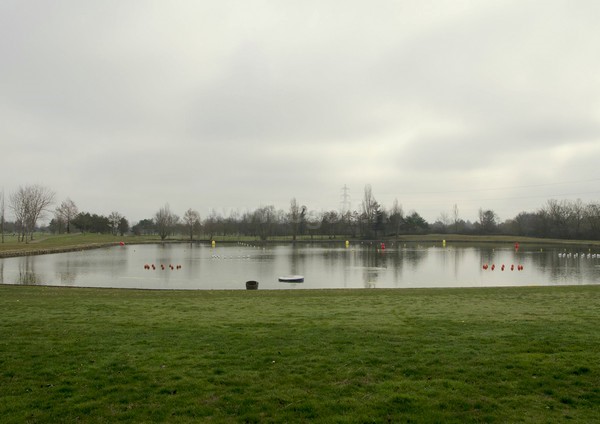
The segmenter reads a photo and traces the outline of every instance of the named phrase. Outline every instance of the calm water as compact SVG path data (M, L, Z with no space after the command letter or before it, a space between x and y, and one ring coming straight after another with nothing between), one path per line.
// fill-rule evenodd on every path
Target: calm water
M0 259L0 283L94 287L140 288L149 289L245 289L246 280L259 280L259 289L457 287L600 284L600 251L590 251L586 248L568 248L569 257L563 257L564 247L522 247L517 251L510 247L475 247L407 244L389 245L384 251L372 245L352 245L348 248L338 244L320 245L276 245L264 247L221 244L214 248L198 244L118 246L103 249L29 257ZM305 277L304 283L279 283L278 276L301 274ZM145 269L145 265L154 265L157 270ZM483 269L484 263L489 265L488 271ZM518 265L525 267L522 271L517 271Z

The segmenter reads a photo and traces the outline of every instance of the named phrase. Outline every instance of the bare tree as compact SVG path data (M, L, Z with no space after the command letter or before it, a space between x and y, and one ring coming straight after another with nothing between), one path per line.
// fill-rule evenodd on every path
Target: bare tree
M453 219L454 231L456 233L458 233L458 228L460 220L459 213L459 209L457 205L458 204L454 204L452 212Z
M294 241L296 240L300 223L301 209L297 202L296 198L292 198L290 202L290 210L288 214L288 218L291 226L292 232L292 237Z
M499 218L493 210L484 210L480 208L479 211L479 222L480 228L482 232L488 234L494 232L496 229Z
M73 201L69 198L68 198L62 202L60 206L56 208L55 215L58 221L62 222L66 227L66 232L70 233L71 224L72 220L76 217L79 212L77 207Z
M367 227L366 230L366 234L370 236L372 234L377 217L379 213L380 205L375 199L372 193L372 189L370 184L367 184L364 189L364 195L362 203L362 209L363 217Z
M20 228L20 241L27 241L33 239L33 233L38 220L42 218L49 207L54 202L55 193L49 189L40 185L32 185L21 187L15 192L11 194L9 201L11 210L13 211L16 221Z
M390 211L389 218L389 223L395 234L397 236L400 234L401 228L404 222L404 214L403 210L402 205L400 205L397 198L396 198Z
M119 212L113 211L108 217L109 223L110 229L111 227L111 232L113 235L117 235L119 230L119 226L121 221L123 217Z
M586 206L586 218L590 232L590 237L595 238L600 237L600 203L591 203Z
M577 238L581 237L581 227L584 221L586 208L581 199L576 199L578 200L573 201L568 204L569 212L568 219L570 232L571 237Z
M450 218L447 212L443 211L439 214L438 220L444 227L445 230L450 224Z
M3 244L4 242L4 235L5 215L5 205L4 188L0 194L0 228L1 240Z
M568 204L565 200L560 201L555 199L550 199L541 210L542 215L548 222L550 231L549 235L555 237L564 238L568 237L568 224L570 212L570 208Z
M171 232L173 228L179 219L175 214L171 212L168 204L165 204L165 206L159 209L159 210L155 215L154 219L157 231L163 241Z
M261 240L266 240L269 236L273 235L275 225L277 221L276 218L277 216L275 208L272 204L267 206L261 207L255 210L252 217L253 222L256 227Z
M193 241L194 232L197 232L200 226L200 215L197 211L190 208L185 212L183 216L183 220L184 224L189 231L190 241Z

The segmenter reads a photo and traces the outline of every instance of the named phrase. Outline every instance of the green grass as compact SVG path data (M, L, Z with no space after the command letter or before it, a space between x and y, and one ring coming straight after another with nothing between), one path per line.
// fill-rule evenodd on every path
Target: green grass
M122 241L130 243L160 242L159 236L126 236L124 237L107 234L93 234L87 233L65 234L57 235L41 233L36 233L33 240L31 240L27 243L18 241L16 236L9 235L5 235L5 242L0 244L0 257L30 254L48 253L54 251L59 251L67 249L89 248L98 247Z
M146 243L157 243L161 241L159 236L127 236L123 237L104 234L79 233L58 235L39 233L28 243L18 242L16 237L5 234L5 242L0 244L0 257L58 252L67 250L99 247L122 241L129 244ZM600 241L562 240L518 237L510 236L484 236L441 234L431 234L429 235L406 235L390 240L402 243L441 243L441 240L446 240L450 246L465 243L482 245L489 244L494 246L505 243L511 245L517 240L524 246L544 246L550 244L589 246L600 246ZM238 241L261 242L255 237L241 236L215 236L214 239L218 242L234 242ZM332 240L325 236L304 236L298 237L298 241L332 242L336 241L341 243L348 238L340 235L336 240ZM292 242L291 236L269 238L268 242ZM170 242L188 241L186 236L172 236L165 241ZM352 243L367 242L359 240L353 240ZM207 241L206 236L202 236L203 241Z
M600 388L600 326L600 286L471 289L276 291L151 291L0 286L0 421L4 423L43 422L322 422L326 423L383 422L559 422L599 422Z

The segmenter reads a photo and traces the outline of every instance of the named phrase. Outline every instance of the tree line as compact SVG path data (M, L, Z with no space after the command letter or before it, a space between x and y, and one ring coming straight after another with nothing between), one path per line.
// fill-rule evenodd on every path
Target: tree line
M32 239L38 220L51 214L52 218L45 230L55 233L83 232L122 235L130 233L137 235L158 235L162 239L172 236L183 236L192 240L200 238L212 239L217 236L246 236L264 240L278 236L287 236L292 238L321 236L372 239L386 238L409 234L446 233L471 234L497 234L569 239L600 239L600 203L551 199L535 212L521 212L516 217L502 221L493 210L480 208L477 221L473 222L461 219L458 206L454 205L451 214L443 213L432 223L428 223L416 210L405 213L400 203L396 199L391 208L385 208L376 200L370 185L365 186L362 200L358 210L335 210L316 212L292 198L288 210L277 209L272 204L243 212L234 211L225 216L213 210L202 220L198 211L189 208L181 217L174 213L166 203L153 216L142 220L132 226L124 216L115 211L106 216L80 211L73 200L67 198L52 210L56 194L46 187L35 185L21 187L8 197L8 209L13 213L14 221L8 223L5 219L5 203L4 194L0 194L0 227L3 242L5 232L17 234L19 241L27 242Z

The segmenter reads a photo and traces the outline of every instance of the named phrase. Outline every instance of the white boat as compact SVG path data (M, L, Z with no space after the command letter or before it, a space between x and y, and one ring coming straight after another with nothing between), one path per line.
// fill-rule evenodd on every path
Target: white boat
M279 282L290 282L288 283L295 282L304 282L304 276L298 275L293 275L289 276L283 276L278 278Z

